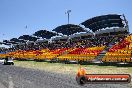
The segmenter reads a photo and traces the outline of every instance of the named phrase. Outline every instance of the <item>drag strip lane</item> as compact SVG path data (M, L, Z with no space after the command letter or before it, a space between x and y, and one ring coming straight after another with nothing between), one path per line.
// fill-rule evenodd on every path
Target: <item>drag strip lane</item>
M116 85L110 84L90 84L83 86L78 85L76 82L74 74L72 75L74 76L68 75L59 74L55 73L49 72L37 70L24 68L20 67L4 65L0 65L0 84L2 84L7 88L107 88L105 87L110 88L130 88L130 86L126 84L120 84Z

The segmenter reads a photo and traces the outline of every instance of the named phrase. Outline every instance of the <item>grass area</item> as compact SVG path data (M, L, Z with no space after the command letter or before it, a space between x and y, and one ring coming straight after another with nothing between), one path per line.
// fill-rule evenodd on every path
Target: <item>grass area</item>
M57 73L70 74L76 74L77 71L80 66L77 64L71 64L55 63L42 62L28 61L14 61L16 67L17 66L18 66L26 68L30 68L42 70L49 71ZM106 66L90 65L82 65L83 68L85 68L87 73L90 74L124 74L122 73L127 74L131 74L132 76L132 67L122 67L110 66Z
M69 64L55 63L42 62L28 61L14 61L16 67L17 66L27 68L31 68L36 69L48 71L57 73L70 74L75 74L76 73L78 68L79 68L79 65L75 64Z

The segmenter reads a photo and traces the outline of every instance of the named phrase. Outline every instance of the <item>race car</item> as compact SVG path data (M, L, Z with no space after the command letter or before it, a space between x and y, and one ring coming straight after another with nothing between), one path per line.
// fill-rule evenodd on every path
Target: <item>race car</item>
M0 63L2 63L4 65L14 65L13 59L11 57L8 57L0 59Z

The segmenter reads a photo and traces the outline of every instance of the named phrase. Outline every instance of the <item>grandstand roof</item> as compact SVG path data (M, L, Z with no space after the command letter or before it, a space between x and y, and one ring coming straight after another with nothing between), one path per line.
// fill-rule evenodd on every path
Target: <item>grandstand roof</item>
M2 40L4 41L0 43L2 44L9 45L13 44L17 44L17 42L8 40Z
M120 16L122 15L112 14L108 14L110 15L105 15L94 17L85 21L80 24L84 25L87 29L88 28L94 32L100 29L108 27L124 27L124 25Z
M50 38L52 39L50 40L57 40L64 39L68 39L68 36L54 36Z
M79 25L69 24L65 24L67 25L63 25L56 27L58 28L56 28L52 30L58 32L56 33L61 33L65 35L69 35L79 32L85 32L87 30L85 30L81 27Z
M70 38L78 37L83 36L90 36L88 35L93 36L94 34L90 32L79 32L81 33L76 33L70 36Z
M33 37L29 35L23 35L18 38L19 39L20 39L32 41L36 41L38 39L35 37Z
M128 30L125 28L112 28L114 29L109 29L97 31L96 30L95 34L100 34L113 32L124 32Z
M10 42L12 42L14 44L20 42L25 42L16 38L12 38L11 40L10 38Z
M32 35L36 35L35 36L44 38L49 39L53 36L58 35L56 33L45 30L40 30L36 32Z
M34 41L37 43L47 42L49 40L45 39L42 39L44 40L40 40Z
M27 41L26 44L30 44L34 43L34 41Z

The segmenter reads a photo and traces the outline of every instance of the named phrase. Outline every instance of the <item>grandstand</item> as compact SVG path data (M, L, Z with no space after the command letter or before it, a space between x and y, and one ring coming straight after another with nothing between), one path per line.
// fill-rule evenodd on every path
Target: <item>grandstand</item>
M122 40L111 47L106 54L102 59L102 61L107 62L132 62L132 57L131 59L132 51L131 53L132 49L132 40L131 42L132 35L129 35L127 36Z
M106 15L105 15L94 17L83 22L79 25L70 24L62 25L57 27L51 31L44 30L40 30L36 32L33 34L34 36L25 35L21 36L18 38L13 38L9 41L3 41L3 45L8 43L12 44L12 48L5 50L1 50L1 52L7 51L4 53L0 54L0 57L3 58L7 56L10 56L18 60L25 60L50 61L59 61L67 63L68 62L73 62L73 61L78 63L83 62L92 63L96 62L105 63L131 63L132 61L132 36L129 32L129 28L127 23L128 23L124 15L110 14ZM83 24L84 28L80 26Z

